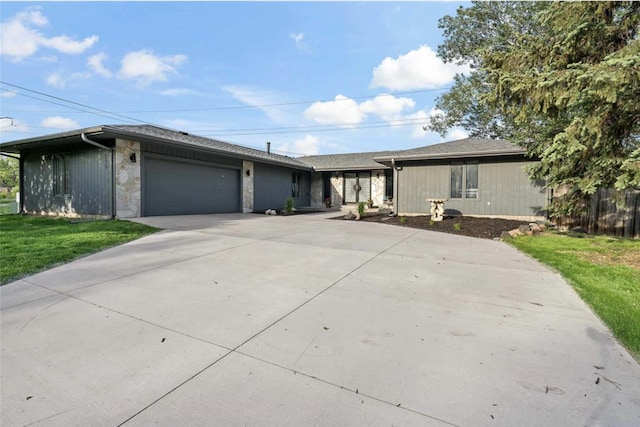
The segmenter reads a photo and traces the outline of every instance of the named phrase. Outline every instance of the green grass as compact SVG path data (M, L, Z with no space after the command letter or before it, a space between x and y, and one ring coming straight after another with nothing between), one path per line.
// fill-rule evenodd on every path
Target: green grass
M535 237L524 236L509 240L512 245L559 272L575 289L580 296L599 316L608 326L616 337L630 352L636 359L640 361L640 241L600 236L582 237L552 233L546 233Z
M14 215L1 215L0 220L0 285L43 270L141 237L157 231L155 228L132 222L117 220L72 220L68 219Z

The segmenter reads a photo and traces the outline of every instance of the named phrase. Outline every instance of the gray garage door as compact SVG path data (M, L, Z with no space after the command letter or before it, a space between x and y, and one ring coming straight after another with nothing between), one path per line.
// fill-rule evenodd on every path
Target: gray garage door
M240 212L240 179L238 170L193 163L149 157L145 157L143 182L144 188L144 216L221 213Z

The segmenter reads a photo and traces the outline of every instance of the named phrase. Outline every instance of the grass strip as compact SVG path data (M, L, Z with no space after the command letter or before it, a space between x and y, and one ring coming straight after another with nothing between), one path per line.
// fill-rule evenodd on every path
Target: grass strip
M523 236L508 240L513 246L559 272L610 329L614 335L630 352L636 359L640 361L640 241L600 236L569 235L558 233L545 233L539 236Z
M120 220L81 220L73 219L16 215L0 215L0 285L76 259L139 238L157 231L157 229L143 224Z

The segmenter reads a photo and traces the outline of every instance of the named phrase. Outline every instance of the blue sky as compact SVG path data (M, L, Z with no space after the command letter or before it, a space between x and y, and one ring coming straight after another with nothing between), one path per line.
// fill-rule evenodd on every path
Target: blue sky
M434 98L450 87L455 72L466 72L466 68L442 63L434 54L443 37L437 19L468 3L448 2L135 2L45 2L41 3L1 2L0 7L1 69L0 116L12 118L0 120L0 138L2 142L102 124L130 124L149 123L253 147L264 148L267 140L277 152L289 155L338 153L412 148L465 137L464 129L453 129L445 139L422 128L434 110Z

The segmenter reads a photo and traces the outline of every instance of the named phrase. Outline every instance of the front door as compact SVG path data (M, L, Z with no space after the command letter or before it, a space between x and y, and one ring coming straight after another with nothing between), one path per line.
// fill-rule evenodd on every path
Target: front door
M349 173L344 173L344 203L353 203L366 202L370 199L371 193L371 176L370 172L351 172Z

